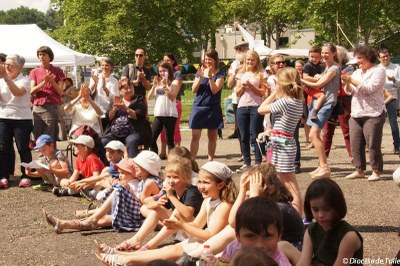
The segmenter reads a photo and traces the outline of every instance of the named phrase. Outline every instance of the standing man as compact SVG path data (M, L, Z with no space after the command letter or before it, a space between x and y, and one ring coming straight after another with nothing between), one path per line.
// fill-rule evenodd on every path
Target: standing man
M400 142L399 129L397 121L398 92L397 91L400 84L400 67L396 64L390 62L391 57L390 50L386 48L379 48L379 61L381 62L379 66L385 69L386 73L386 79L384 87L394 98L389 102L385 101L387 111L387 115L391 129L393 141L394 148L393 150L394 154L399 154L400 150Z
M37 51L37 56L41 62L41 66L32 70L29 75L31 82L31 94L33 101L33 134L36 140L41 134L49 134L54 140L58 140L58 128L59 114L58 109L62 102L61 97L64 92L63 80L65 76L61 68L53 66L51 63L53 61L54 57L53 51L47 46L42 46Z
M151 86L151 73L148 68L144 67L144 63L147 57L146 51L142 48L138 48L135 52L135 64L129 64L124 67L123 72L121 77L126 77L130 80L133 85L134 89L134 95L142 95L144 98L146 95L146 91L150 90Z

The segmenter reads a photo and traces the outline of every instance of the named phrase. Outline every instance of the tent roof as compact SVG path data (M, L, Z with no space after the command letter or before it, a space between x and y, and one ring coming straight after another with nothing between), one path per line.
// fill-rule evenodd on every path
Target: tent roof
M7 54L17 54L22 56L26 59L25 67L29 68L39 66L40 62L36 55L37 49L42 46L47 46L51 48L54 54L54 59L52 64L58 66L67 66L90 65L94 64L95 58L94 56L77 52L63 45L52 38L48 35L35 24L29 24L27 25L0 25L0 34L1 38L0 45L0 52Z

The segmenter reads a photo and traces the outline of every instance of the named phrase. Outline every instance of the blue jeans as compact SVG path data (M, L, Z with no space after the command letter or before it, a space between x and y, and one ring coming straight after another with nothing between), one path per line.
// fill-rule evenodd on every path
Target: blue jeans
M262 161L262 155L265 154L265 149L264 145L257 145L256 140L258 135L263 129L262 123L264 117L258 114L258 107L248 106L250 107L241 107L237 109L237 115L238 123L240 134L240 139L241 147L244 159L244 164L251 166L250 143L255 145L255 163L259 165Z
M386 105L387 113L387 115L391 129L392 136L393 140L394 149L397 150L400 148L400 142L399 129L397 121L397 110L398 100L396 99L394 99Z
M32 155L29 146L30 135L33 129L32 120L24 120L4 119L0 119L0 178L4 178L8 179L10 175L14 175L15 158L15 154L13 145L15 137L15 142L22 162L26 162L28 163L32 161ZM26 177L24 167L21 167L22 177Z

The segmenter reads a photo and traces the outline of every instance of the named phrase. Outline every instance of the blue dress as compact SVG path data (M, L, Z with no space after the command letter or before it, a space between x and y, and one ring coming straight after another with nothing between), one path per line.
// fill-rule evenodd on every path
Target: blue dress
M221 105L221 94L222 90L215 94L212 93L209 83L209 79L205 77L202 77L199 88L196 95L191 112L189 122L189 128L194 129L219 129L223 128L223 119ZM214 81L220 78L224 78L224 74L221 72L219 72L213 76ZM196 72L196 79L198 75Z

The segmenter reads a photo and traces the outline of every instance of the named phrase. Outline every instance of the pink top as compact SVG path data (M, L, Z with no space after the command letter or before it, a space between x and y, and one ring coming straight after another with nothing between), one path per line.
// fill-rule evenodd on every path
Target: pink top
M55 104L59 105L62 104L61 96L55 90L50 83L47 83L37 91L32 97L33 101L33 105L40 106L47 104ZM38 68L35 68L30 72L29 77L33 82L34 80L36 85L42 82L47 74L46 68L42 65ZM61 68L55 67L51 65L49 71L51 72L56 83L59 83L65 77L64 73Z
M240 97L238 104L238 108L243 107L253 106L257 107L261 105L262 101L262 96L257 95L247 84L248 80L254 87L260 88L262 76L261 73L255 73L248 71L249 72L242 73L237 75L237 78L241 80L244 89L243 93Z
M277 262L279 266L290 266L292 265L289 260L286 256L286 255L282 253L279 249L278 247L275 253L272 258L276 262Z
M384 103L384 86L386 78L386 74L384 69L378 66L374 66L366 71L366 73L362 73L362 69L358 69L352 74L352 78L360 82L359 86L355 87L356 86L351 85L353 95L351 105L351 116L355 118L368 117L377 117L382 114L382 112L387 110Z

